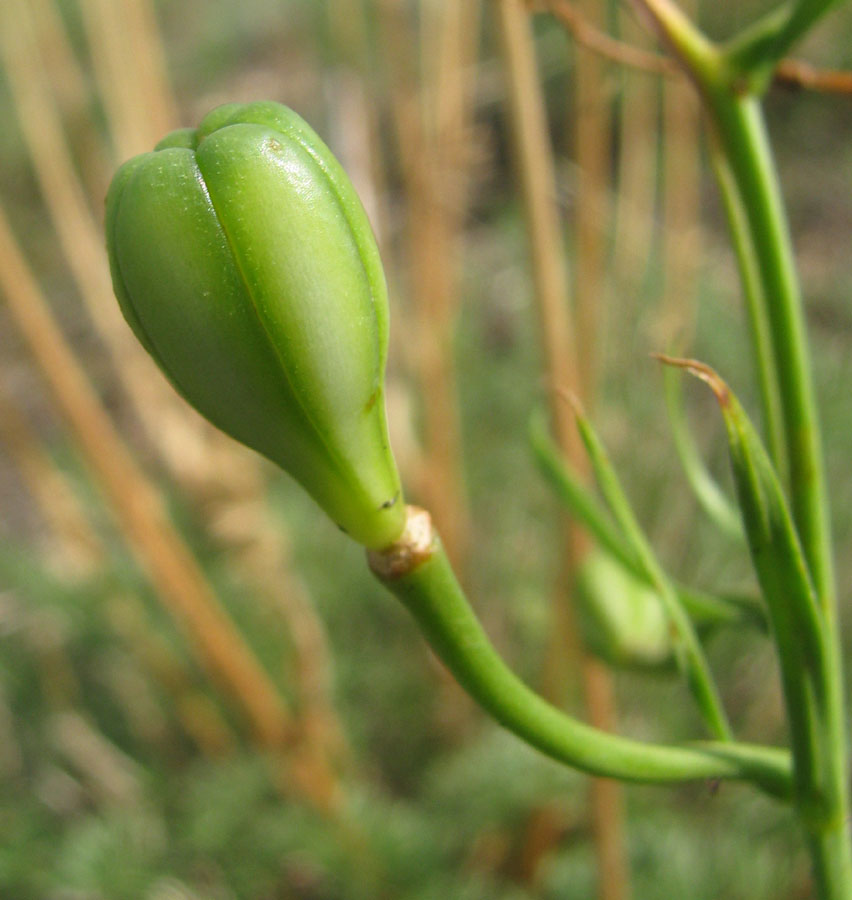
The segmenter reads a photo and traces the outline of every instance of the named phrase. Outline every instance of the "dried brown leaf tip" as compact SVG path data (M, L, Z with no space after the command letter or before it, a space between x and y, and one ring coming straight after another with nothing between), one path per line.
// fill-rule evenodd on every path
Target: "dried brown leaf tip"
M563 386L556 385L552 388L559 398L570 406L575 416L580 417L584 416L584 410L579 396L572 390Z
M652 353L652 357L664 364L683 369L706 383L714 393L721 407L726 408L730 403L730 391L726 383L713 368L706 364L694 359L674 357L659 353Z

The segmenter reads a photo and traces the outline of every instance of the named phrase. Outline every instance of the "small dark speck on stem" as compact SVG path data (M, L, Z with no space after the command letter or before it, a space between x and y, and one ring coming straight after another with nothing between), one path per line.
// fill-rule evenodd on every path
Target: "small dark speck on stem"
M399 491L393 497L387 500L381 504L380 509L385 510L392 508L395 505L399 498Z

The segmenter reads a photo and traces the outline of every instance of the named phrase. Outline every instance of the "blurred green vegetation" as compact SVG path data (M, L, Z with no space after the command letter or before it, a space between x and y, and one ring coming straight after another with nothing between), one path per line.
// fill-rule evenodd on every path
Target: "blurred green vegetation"
M369 577L360 550L335 531L293 483L264 466L267 503L329 642L333 702L350 750L338 770L345 797L339 815L325 815L292 787L278 757L253 745L247 730L201 669L125 545L49 401L4 309L0 306L2 376L34 425L54 464L70 479L106 552L96 567L76 573L57 558L54 537L0 443L0 897L16 900L373 900L584 900L594 894L595 871L584 778L542 758L490 723L441 676L406 614ZM550 597L559 565L558 508L536 471L526 440L528 416L543 396L523 226L510 169L493 25L486 5L478 67L482 85L475 112L475 162L454 345L472 538L466 581L486 626L517 672L536 683L551 627ZM848 623L852 559L852 310L850 97L775 91L768 104L806 291L833 506L843 619ZM660 371L648 354L659 349L661 263L656 242L632 293L611 283L605 316L603 384L594 415L653 544L674 576L704 589L753 590L746 553L713 532L691 497L668 434ZM808 863L788 810L738 785L627 788L629 855L636 900L775 900L808 896ZM315 0L216 2L158 2L170 77L186 124L219 101L267 96L296 107L323 134L333 134L341 4ZM219 597L284 697L303 703L293 686L298 656L284 614L233 561L233 549L163 465L116 386L106 354L70 286L33 176L5 80L0 74L0 194L39 278L116 421L140 452ZM704 230L692 355L714 364L751 408L756 396L736 275L711 178L706 171L701 189ZM784 741L775 665L767 641L750 633L723 632L710 639L708 653L739 737L769 743ZM634 736L675 741L702 734L684 686L659 675L630 673L617 676L621 730ZM391 378L410 389L409 276L395 218L403 185L388 130L379 128L387 156L388 264L393 293ZM566 214L570 216L575 179L569 160L571 44L554 22L536 22ZM68 114L68 128L76 162L98 205L106 174L86 161L105 142L107 113L92 92L91 107ZM729 487L723 428L709 395L689 387L690 418L711 470ZM852 66L852 16L846 6L818 29L801 54L822 65ZM721 36L771 3L704 3L711 33ZM89 55L78 0L57 2L81 63ZM381 75L367 70L367 103L386 126L391 114ZM553 837L531 871L538 825ZM365 27L374 27L385 6L364 1ZM190 724L217 722L207 747ZM90 117L103 132L84 130Z

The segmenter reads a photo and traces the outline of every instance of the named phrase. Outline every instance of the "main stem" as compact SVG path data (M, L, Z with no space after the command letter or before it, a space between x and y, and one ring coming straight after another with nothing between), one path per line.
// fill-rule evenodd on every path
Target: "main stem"
M821 900L850 900L852 896L852 851L848 831L849 808L841 658L837 628L831 538L819 431L801 294L784 206L757 93L761 66L773 63L771 48L762 47L750 58L735 41L721 52L687 19L672 0L630 0L646 16L697 85L715 126L745 212L769 327L775 373L780 390L793 517L823 614L824 660L808 691L787 697L788 708L793 703L807 703L808 710L790 709L789 721L812 720L815 725L798 745L817 762L807 779L797 780L796 801L799 817L806 832ZM790 17L779 29L778 53L832 5L831 0L803 0L785 7ZM782 656L782 667L793 661ZM794 759L794 766L807 761Z
M820 763L815 783L802 786L796 801L807 837L822 900L852 899L852 854L847 825L849 811L841 656L837 629L831 536L820 438L803 306L785 210L758 97L739 95L726 84L710 85L705 94L744 208L759 271L781 401L793 515L824 617L826 653L814 695L808 695L819 727L810 737Z

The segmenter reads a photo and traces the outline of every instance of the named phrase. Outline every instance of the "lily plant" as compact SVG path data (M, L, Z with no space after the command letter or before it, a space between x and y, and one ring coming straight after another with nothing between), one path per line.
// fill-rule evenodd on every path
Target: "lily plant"
M179 392L218 427L276 462L300 482L339 527L368 548L369 568L412 614L430 645L474 699L509 731L551 757L584 772L631 782L673 783L696 779L738 779L791 805L809 848L818 896L824 900L852 899L847 743L828 501L802 300L784 207L762 109L762 99L778 63L835 0L790 0L723 44L712 41L670 0L630 0L695 85L704 105L711 150L742 278L761 399L762 435L719 374L702 362L660 356L663 363L701 378L716 395L726 429L739 509L725 499L703 469L681 421L675 437L695 491L720 528L747 541L762 598L759 606L739 598L701 593L670 578L646 539L592 424L576 402L576 420L599 488L591 491L561 457L542 419L533 417L530 444L555 492L596 541L581 587L592 598L622 593L647 612L636 628L656 622L706 724L706 739L677 744L648 743L596 730L544 700L513 673L494 648L467 600L426 510L405 506L387 435L383 396L389 307L383 270L366 215L344 171L317 135L292 111L275 103L231 104L212 111L197 129L177 131L118 170L107 200L107 239L115 292L130 327ZM789 729L789 747L753 745L736 740L699 638L704 625L717 621L767 626L777 652Z

